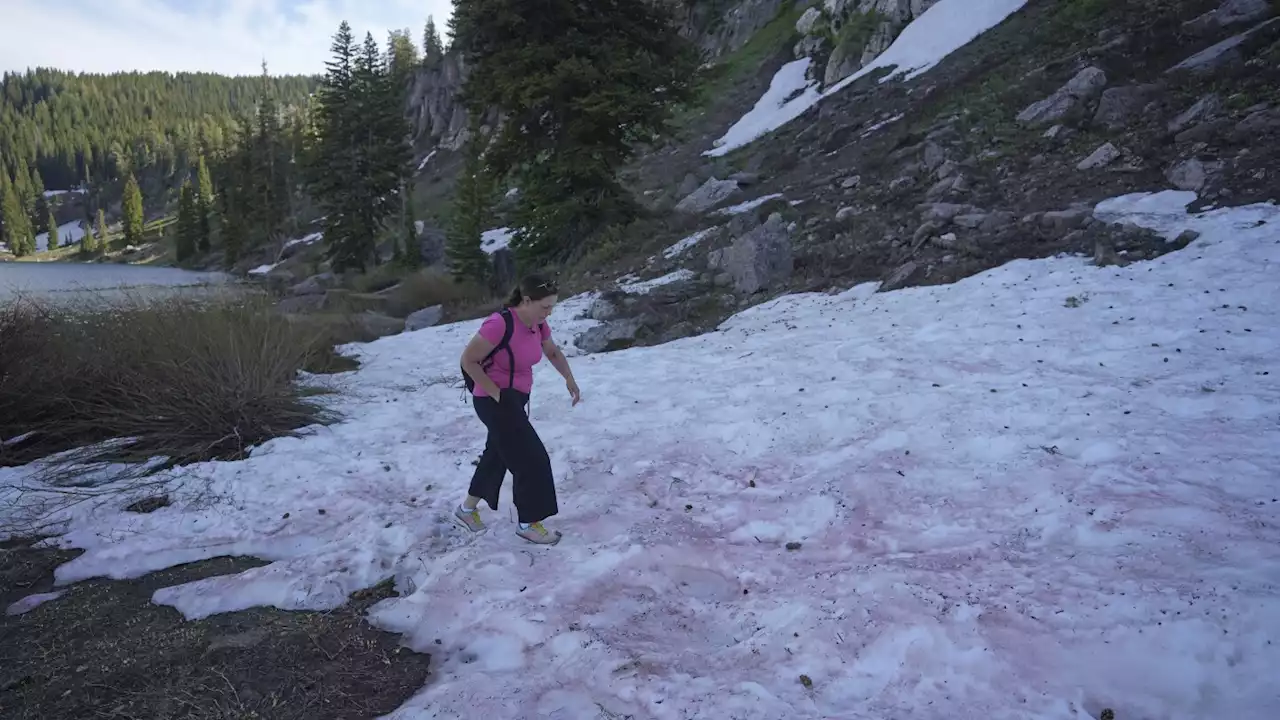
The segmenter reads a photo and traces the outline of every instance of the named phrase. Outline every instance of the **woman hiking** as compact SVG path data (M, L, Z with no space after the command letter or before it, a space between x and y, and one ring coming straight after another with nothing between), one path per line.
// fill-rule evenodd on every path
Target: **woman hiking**
M453 513L456 519L473 533L484 529L477 506L482 498L492 510L497 510L500 488L509 469L513 477L512 494L520 522L516 534L532 543L554 545L561 539L560 531L548 531L541 523L558 512L551 462L544 446L526 414L533 383L533 369L545 355L563 378L575 407L582 398L566 357L553 340L547 320L558 300L558 290L552 282L538 275L524 277L506 302L504 309L488 318L464 350L460 362L471 393L475 410L488 432L485 448L472 478L466 499Z

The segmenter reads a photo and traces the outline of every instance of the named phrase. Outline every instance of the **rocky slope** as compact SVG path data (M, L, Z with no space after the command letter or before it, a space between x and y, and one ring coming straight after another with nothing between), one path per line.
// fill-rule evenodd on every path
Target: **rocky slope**
M1091 255L1101 264L1139 262L1187 246L1193 236L1170 243L1147 231L1095 223L1090 209L1102 199L1129 192L1175 188L1197 191L1203 204L1229 205L1277 198L1280 142L1280 23L1274 3L1260 0L982 0L1018 10L914 78L881 80L892 68L866 73L884 59L915 55L937 39L905 31L928 13L975 10L936 6L965 0L675 0L684 33L702 48L713 71L704 104L682 110L678 137L645 151L624 178L653 214L575 264L562 283L570 290L602 292L590 315L602 323L578 342L591 352L705 332L734 310L788 292L842 288L861 281L880 281L882 290L952 281L1012 260L1067 252ZM458 165L466 118L454 99L467 71L455 55L416 77L411 105L420 157L419 198L432 210L442 207ZM813 104L789 122L735 150L716 145L752 106ZM438 258L439 233L429 211L423 234Z
M1262 0L1031 0L1009 18L912 81L877 82L878 72L836 92L776 131L724 156L707 156L728 126L726 108L711 108L682 141L648 154L631 172L634 188L666 222L650 241L635 237L639 251L587 277L592 287L639 266L644 276L665 276L682 269L681 281L668 286L659 311L613 290L617 307L647 307L614 336L615 347L636 327L635 342L658 342L712 327L726 313L784 292L838 288L862 281L882 281L881 290L953 281L1014 259L1069 252L1093 255L1100 264L1139 262L1181 248L1195 240L1189 235L1171 243L1138 228L1117 228L1094 222L1091 209L1099 200L1128 192L1174 188L1197 191L1201 207L1280 199L1280 23L1273 5ZM769 72L811 51L811 82L827 86L853 67L820 55L837 1L803 11L790 42L773 57ZM876 33L916 16L935 2L843 3L884 14ZM699 229L705 234L694 248L673 258L656 251ZM882 42L873 39L856 62L865 65ZM725 216L735 204L760 203L746 212ZM695 323L688 320L688 306L699 305Z

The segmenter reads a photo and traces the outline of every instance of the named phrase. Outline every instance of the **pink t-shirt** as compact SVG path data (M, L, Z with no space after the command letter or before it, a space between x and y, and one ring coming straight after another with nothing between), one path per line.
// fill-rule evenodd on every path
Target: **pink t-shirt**
M495 353L486 374L503 390L509 387L526 394L531 393L533 382L533 369L543 358L542 342L552 337L548 323L542 323L539 331L524 324L517 313L512 310L513 330L509 346L515 361L514 383L510 385L510 356L505 348ZM494 313L483 323L478 333L482 338L496 346L501 341L505 331L505 321L500 313ZM476 397L488 397L486 393L478 383L473 392Z

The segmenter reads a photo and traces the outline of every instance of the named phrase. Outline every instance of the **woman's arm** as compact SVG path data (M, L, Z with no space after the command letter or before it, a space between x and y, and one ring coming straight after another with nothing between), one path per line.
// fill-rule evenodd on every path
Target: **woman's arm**
M487 395L496 401L500 401L501 391L497 384L484 371L481 364L484 360L496 346L477 334L472 339L465 348L461 357L461 364L464 370L473 380L480 387L485 391Z
M575 406L581 399L580 391L577 384L568 361L566 357L556 343L550 338L543 340L543 351L549 361L566 381L566 385L571 395Z

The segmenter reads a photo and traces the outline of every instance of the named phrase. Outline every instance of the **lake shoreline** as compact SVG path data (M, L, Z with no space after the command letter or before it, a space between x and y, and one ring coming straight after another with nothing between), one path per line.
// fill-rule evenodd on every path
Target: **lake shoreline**
M54 302L79 294L108 294L124 291L147 294L186 290L194 288L225 287L229 289L243 286L242 280L229 273L214 271L199 271L163 266L116 263L69 262L64 260L0 262L0 305L21 298L46 298Z

